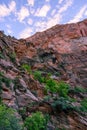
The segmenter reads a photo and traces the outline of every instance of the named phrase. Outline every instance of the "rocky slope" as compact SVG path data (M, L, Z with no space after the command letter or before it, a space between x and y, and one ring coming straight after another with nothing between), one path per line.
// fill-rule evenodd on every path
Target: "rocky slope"
M49 119L47 130L55 130L59 129L64 130L62 129L69 130L87 130L87 73L87 20L84 21L73 24L57 25L43 32L39 32L32 36L26 39L22 39L18 40L9 36L6 36L1 30L0 35L0 82L1 100L8 106L13 108L17 110L20 115L22 116L23 120L33 112L40 111L44 114L50 114L50 121ZM59 89L55 86L61 87ZM50 90L51 86L52 89ZM48 86L48 88L45 87ZM68 89L67 87L68 84Z

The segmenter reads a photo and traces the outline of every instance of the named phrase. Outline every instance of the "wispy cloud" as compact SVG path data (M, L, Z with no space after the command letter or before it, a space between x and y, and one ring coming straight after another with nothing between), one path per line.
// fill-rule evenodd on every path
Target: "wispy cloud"
M55 14L57 10L55 9L53 9L51 13L51 15L54 15Z
M83 16L86 9L87 9L87 5L84 5L80 10L74 17L73 19L68 22L69 23L74 23L80 21L80 20Z
M8 4L10 12L14 12L16 8L16 4L15 1L11 1L9 5Z
M26 38L30 36L32 35L30 34L34 31L33 30L32 28L28 28L24 29L19 35L19 38Z
M48 12L50 9L51 8L50 5L44 5L42 8L38 9L37 10L35 14L35 16L42 17L46 17Z
M61 22L59 21L61 21L63 16L63 12L67 11L68 7L69 7L73 4L73 0L66 0L64 5L63 6L59 8L59 10L54 9L51 13L52 17L48 17L47 20L43 21L36 22L35 27L36 25L36 31L39 30L37 31L41 30L39 31L44 31L44 30L53 26L59 23ZM62 2L62 1L61 0L61 2ZM39 14L39 13L38 12L38 14Z
M12 34L12 29L10 25L8 24L6 25L8 34Z
M87 11L85 11L84 15L86 15L87 17Z
M34 6L34 2L36 1L32 0L27 0L29 6Z
M72 5L74 0L66 0L64 5L59 8L57 12L56 8L55 11L54 9L52 13L53 17L51 19L50 17L47 23L47 27L51 27L59 23L60 23L61 19L62 21L63 16L63 12L67 11L70 6ZM63 0L58 1L61 3ZM56 13L55 14L55 12L56 12Z
M59 23L61 19L61 15L57 14L52 18L50 16L47 21L39 21L35 23L35 30L36 32L40 32L45 30Z
M64 0L59 0L58 2L60 5L63 1Z
M49 18L47 24L47 28L49 28L59 23L60 23L62 16L59 14L55 14L53 18Z
M29 12L27 8L23 6L22 6L19 12L18 14L17 12L17 17L19 21L19 22L23 22L24 19L29 16Z
M63 7L56 8L53 10L52 11L50 16L43 20L35 21L37 22L33 23L33 29L32 27L27 29L27 27L22 33L21 31L20 37L23 38L29 37L29 35L31 35L33 31L36 32L40 32L45 30L61 22L61 21L63 17L63 13L68 10L68 8L72 5L74 0L66 0L64 5L61 6ZM46 14L48 14L48 10L49 12L51 8L49 4L47 5L45 5L40 8L37 9L36 13L34 13L34 17L35 16L43 18L49 15ZM32 20L29 18L27 23L31 25L32 24Z
M50 0L45 0L46 2L50 2Z
M62 13L65 12L68 8L69 7L73 4L73 0L66 0L66 3L59 9L58 13Z
M14 12L16 8L16 4L15 1L11 1L8 5L7 7L5 4L1 4L0 7L0 17L4 17L9 15L13 12Z
M32 25L33 24L33 20L30 18L29 18L27 23L30 25Z

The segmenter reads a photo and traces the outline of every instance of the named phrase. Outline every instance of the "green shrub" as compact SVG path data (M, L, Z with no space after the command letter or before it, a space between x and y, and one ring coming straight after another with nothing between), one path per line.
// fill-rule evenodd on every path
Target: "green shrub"
M34 79L39 81L40 83L44 83L45 85L44 93L48 94L47 93L49 92L54 93L59 93L59 96L66 97L68 96L68 93L70 88L68 84L62 81L60 82L59 83L52 79L51 80L49 73L47 77L43 77L40 71L35 71L34 74Z
M48 95L44 97L43 100L44 101L49 102L51 98L52 101L52 97L49 95Z
M0 72L0 91L2 88L2 83L5 83L7 87L9 87L11 82L12 82L12 80L6 77L5 77L3 72Z
M59 94L59 96L64 97L68 97L68 94L70 87L68 84L62 81L57 84L58 85L57 90L57 91Z
M5 58L2 52L0 50L0 58L3 59Z
M70 101L63 97L59 97L58 99L54 100L53 104L52 102L52 108L53 106L54 110L61 111L67 111L67 112L74 109L74 108L71 103Z
M46 129L47 125L47 122L45 118L41 112L35 112L37 113L33 113L31 116L27 117L24 123L24 125L27 129L28 130L46 130L47 128Z
M9 53L10 60L13 62L17 61L16 60L16 53L15 52L11 53L13 52Z
M56 128L56 130L66 130L66 128Z
M52 79L50 79L46 81L45 89L47 93L49 91L53 93L58 93L60 95L58 96L64 97L68 97L69 87L70 89L69 85L62 81L58 83L54 80Z
M53 79L49 79L46 81L45 88L46 93L47 92L56 93L57 91L57 84Z
M81 87L78 86L72 89L71 87L70 92L75 93L83 93L87 92L87 89L85 89Z
M21 128L19 120L15 115L15 111L13 111L13 109L5 107L7 106L1 105L0 105L0 130L22 130L22 126Z
M80 104L81 104L80 110L84 112L87 112L87 98L86 98L82 100Z
M23 121L26 117L26 107L21 107L23 108L19 109L19 113L22 117Z
M45 82L45 78L43 77L42 76L40 71L35 71L34 74L34 79L39 81L40 83L44 83Z
M29 64L24 64L20 67L23 69L29 74L32 74L31 66L27 65Z

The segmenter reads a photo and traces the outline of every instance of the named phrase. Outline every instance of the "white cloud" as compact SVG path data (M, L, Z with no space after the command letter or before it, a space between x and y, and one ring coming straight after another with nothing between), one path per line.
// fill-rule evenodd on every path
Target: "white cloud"
M0 17L4 17L10 15L10 13L15 11L16 7L16 5L15 1L11 1L8 6L8 7L4 4L0 4Z
M42 17L46 17L47 14L51 7L49 6L51 5L44 5L41 9L37 9L37 10L35 14L35 16Z
M6 26L7 28L11 28L11 27L8 23Z
M47 24L47 28L49 28L59 23L60 23L62 16L60 14L56 14L51 18L49 18L47 23L45 24Z
M9 3L9 8L11 12L15 11L16 7L16 5L15 1L11 1L10 5Z
M52 9L51 15L54 15L55 14L57 10L55 8L53 11Z
M36 30L38 30L39 32L39 30L42 31L43 31L59 23L60 23L61 19L62 21L63 14L62 13L66 11L68 8L69 7L73 4L73 0L66 0L65 4L61 7L60 6L59 10L54 9L51 13L52 17L49 17L48 16L47 21L42 21L36 22L35 27L36 25ZM39 16L39 12L38 10L38 14Z
M87 16L87 11L83 14Z
M38 32L36 31L40 32L45 30L57 24L61 21L61 15L57 14L56 14L51 18L49 17L47 21L42 21L36 22L35 27L35 31Z
M27 38L28 37L32 35L30 34L34 31L30 28L27 28L25 29L20 33L19 38Z
M29 12L27 8L23 6L22 6L19 12L20 13L17 13L18 20L21 22L23 22L24 19L29 16Z
M64 0L59 0L58 2L60 5L63 1Z
M27 23L30 25L32 25L33 24L33 20L30 18L29 18Z
M34 0L27 0L29 6L34 6Z
M80 20L83 16L86 9L87 9L87 5L84 5L80 10L74 17L73 19L68 22L69 23L74 23L80 21Z
M8 34L12 34L12 30L11 29L7 29Z
M61 7L60 6L59 10L54 9L51 14L52 15L52 19L51 17L49 18L48 19L47 24L46 22L47 28L49 28L59 23L60 23L61 19L62 21L63 14L62 13L66 11L68 8L69 7L73 4L73 0L66 0L65 4ZM62 1L63 0L59 1L62 2Z
M30 14L32 14L32 16L35 12L35 8L31 7L29 9Z
M46 2L50 2L50 0L45 0Z
M12 34L12 30L10 25L8 24L6 25L8 34Z
M58 13L62 13L65 12L68 8L69 7L73 4L73 0L66 0L66 3L59 9Z

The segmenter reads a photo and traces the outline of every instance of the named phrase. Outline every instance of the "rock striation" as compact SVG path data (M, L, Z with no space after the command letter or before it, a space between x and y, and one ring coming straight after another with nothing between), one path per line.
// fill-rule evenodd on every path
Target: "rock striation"
M87 130L87 108L86 104L85 110L86 111L82 112L76 109L81 105L82 100L87 100L87 18L86 20L76 23L61 25L57 25L43 32L38 32L34 35L25 39L17 39L13 37L7 36L0 30L0 96L3 103L12 108L17 110L24 120L26 116L30 116L32 112L41 111L43 114L48 113L50 116L50 120L48 124L47 130L56 130L57 128L63 130L63 129L72 130ZM57 82L63 81L71 86L70 87L68 98L62 97L58 94L54 93L53 95L51 92L45 93L44 89L47 81L50 80ZM39 80L35 79L34 74L35 71L41 72L41 76L47 78L45 82L39 82ZM61 101L63 105L65 104L64 109L61 104L57 104L55 108L53 107L57 101ZM20 111L25 108L25 113L20 113ZM82 88L78 90L74 88L78 86ZM72 102L71 99L77 100ZM73 108L69 105L72 104ZM69 104L68 108L66 104ZM66 107L68 109L65 109L65 105ZM49 98L50 95L50 100Z
M40 63L50 64L48 65L54 67L59 70L59 66L62 66L62 68L60 68L63 72L63 77L64 75L64 71L66 76L65 77L69 78L70 82L72 82L73 85L78 84L76 85L82 84L82 86L87 87L87 49L87 20L84 20L84 21L76 23L61 25L57 25L43 32L39 32L32 36L26 39L27 43L32 43L31 45L31 49L29 46L29 50L27 47L27 51L26 55L28 56L27 52L28 54L29 52L29 58L38 59L37 67Z

